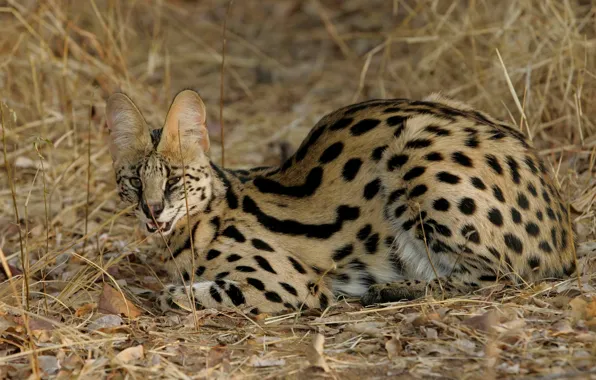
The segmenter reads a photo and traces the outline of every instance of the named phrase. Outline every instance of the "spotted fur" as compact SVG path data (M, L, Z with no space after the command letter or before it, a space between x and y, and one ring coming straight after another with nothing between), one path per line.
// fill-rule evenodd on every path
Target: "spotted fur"
M108 104L108 121L112 130L112 152L121 199L136 205L137 215L145 226L154 218L168 242L157 251L174 280L185 284L168 286L160 297L163 309L195 302L197 307L240 308L254 313L326 307L339 294L361 297L364 304L411 299L441 289L449 296L469 292L502 280L518 283L569 276L574 270L573 239L566 208L544 164L521 132L461 103L435 95L419 102L402 99L370 101L345 107L324 117L312 130L294 155L279 167L259 168L247 171L225 170L209 161L204 105L196 93L187 90L176 96L161 133L155 133L152 143L148 129L132 102L122 94L113 95ZM142 204L160 204L165 205L157 216ZM175 138L180 130L185 139Z

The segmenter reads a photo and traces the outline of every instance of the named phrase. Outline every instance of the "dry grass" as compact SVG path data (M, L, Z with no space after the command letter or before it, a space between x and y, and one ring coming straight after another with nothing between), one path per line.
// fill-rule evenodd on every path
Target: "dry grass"
M214 160L220 162L220 78L223 24L228 1L111 1L6 0L0 8L0 94L7 107L3 107L0 194L0 262L8 275L0 278L0 377L156 378L253 377L270 378L362 378L366 377L441 378L596 378L596 303L595 282L596 190L596 4L585 0L453 1L369 0L235 1L229 14L223 90L226 166L237 167L278 163L281 156L296 148L311 126L325 113L350 102L379 97L421 97L438 89L512 122L529 135L556 172L562 191L571 202L572 220L582 244L578 252L582 278L556 283L537 284L517 291L496 288L462 299L400 303L365 310L356 302L342 301L321 314L250 319L238 313L198 312L196 316L158 315L142 291L161 287L151 264L151 245L118 204L106 141L103 100L119 87L129 93L153 125L158 126L174 94L183 87L197 88L208 106ZM123 292L132 304L122 306L100 294L105 283ZM133 320L99 312L110 304L127 315L139 306L142 314Z

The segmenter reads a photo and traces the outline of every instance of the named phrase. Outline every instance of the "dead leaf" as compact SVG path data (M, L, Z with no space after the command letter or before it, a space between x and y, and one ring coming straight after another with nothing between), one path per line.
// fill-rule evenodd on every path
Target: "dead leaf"
M588 303L581 297L577 297L568 302L571 309L570 313L573 321L575 323L580 320L586 320L587 308Z
M360 323L351 324L347 326L345 330L362 334L366 334L371 336L375 336L379 337L383 335L381 328L385 327L388 324L385 322L358 322Z
M306 355L307 359L311 365L311 366L320 368L324 370L325 372L329 372L330 370L323 355L325 337L321 334L314 334L311 346L307 348Z
M125 349L116 355L115 359L123 363L127 363L134 360L141 360L144 356L144 347L141 345L130 347Z
M556 337L556 336L575 333L574 332L574 330L571 326L571 325L570 321L566 319L562 319L552 325L552 330L554 330L552 336Z
M107 314L109 315L104 315L96 319L89 324L88 329L91 331L99 330L103 329L107 329L121 326L124 323L122 319L119 315L111 314Z
M12 319L6 318L7 314L6 316L0 316L0 333L1 333L7 330L8 328L16 326L16 324Z
M84 305L75 310L75 316L77 317L81 317L90 313L95 309L97 308L97 304L95 303L87 303L89 304L84 304Z
M589 302L586 306L586 320L589 320L596 319L596 298L593 298L590 303Z
M287 362L283 359L270 359L260 358L256 355L253 355L250 360L249 363L252 367L265 367L284 366Z
M225 345L217 345L219 346L212 347L209 351L207 358L207 367L214 367L221 363L225 360L229 358L230 352Z
M398 337L394 336L385 343L385 348L387 352L388 356L389 359L393 359L399 357L399 355L402 351L403 349L402 344Z
M141 315L141 311L133 304L129 301L119 292L106 283L104 283L102 292L99 299L98 306L98 311L108 314L112 314L123 315L131 318L135 318Z
M33 317L31 316L28 318L29 328L32 331L45 330L53 330L56 324L51 321L59 322L59 318L49 317ZM24 327L24 321L22 316L18 316L13 319L17 324Z
M489 332L492 328L494 326L498 323L498 318L495 312L491 310L481 315L472 317L465 320L461 323L479 331Z
M426 328L426 335L427 339L437 340L438 338L438 332L436 329L432 328Z
M37 359L40 369L47 375L52 375L58 372L60 368L59 362L55 356L43 355L39 355Z

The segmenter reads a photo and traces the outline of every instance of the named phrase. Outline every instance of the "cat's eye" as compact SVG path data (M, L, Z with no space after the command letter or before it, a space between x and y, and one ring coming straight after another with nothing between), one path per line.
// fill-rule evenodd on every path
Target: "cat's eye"
M167 186L170 187L174 186L176 184L180 181L181 177L172 177L167 180Z
M130 178L129 181L132 186L137 189L141 188L142 184L141 180L140 179L135 177L136 178Z

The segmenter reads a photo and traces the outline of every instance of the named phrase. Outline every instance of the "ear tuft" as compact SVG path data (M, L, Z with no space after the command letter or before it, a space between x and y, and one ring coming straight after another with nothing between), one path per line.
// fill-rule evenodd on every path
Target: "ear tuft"
M146 123L140 112L129 97L122 93L115 93L108 99L106 107L106 118L110 134L110 150L114 163L123 159L130 160L134 159L134 156L141 155L151 148L151 138Z
M158 146L158 151L177 157L194 147L198 147L204 152L208 152L210 144L208 132L206 126L206 112L204 103L198 94L191 90L184 90L176 96L168 112L162 134L161 140Z

